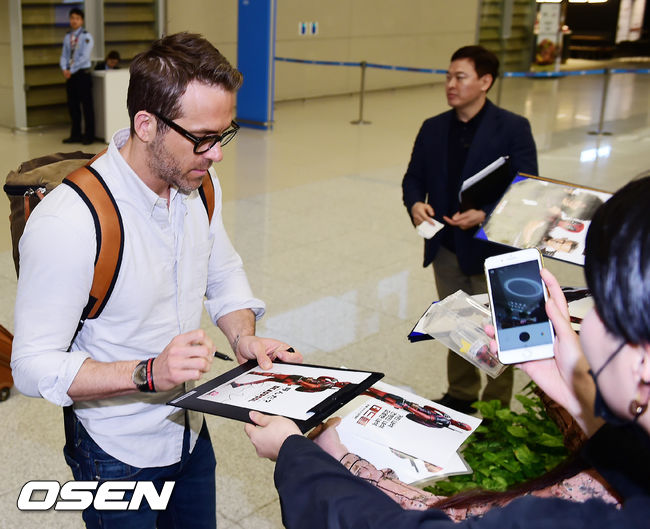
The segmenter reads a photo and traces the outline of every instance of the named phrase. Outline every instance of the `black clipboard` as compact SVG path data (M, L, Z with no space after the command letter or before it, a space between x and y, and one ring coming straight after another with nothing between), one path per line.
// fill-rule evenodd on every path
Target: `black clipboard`
M168 405L194 410L250 423L249 413L253 408L243 406L211 401L200 398L208 393L233 382L239 376L256 369L261 370L255 360L251 360L167 402ZM324 370L344 373L348 372L368 374L360 383L347 383L307 411L314 414L305 420L288 417L295 422L302 433L306 432L319 424L328 417L383 377L384 373L338 368L309 364L290 364L277 361L274 363L286 366L295 366L313 369L314 375L318 375L318 370ZM264 412L270 415L282 415L282 413ZM302 390L311 393L316 391ZM301 384L294 383L289 386Z

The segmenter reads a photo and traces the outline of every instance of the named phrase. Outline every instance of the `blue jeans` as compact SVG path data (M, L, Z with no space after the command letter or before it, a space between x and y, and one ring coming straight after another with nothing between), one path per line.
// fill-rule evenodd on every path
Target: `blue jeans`
M96 511L92 505L83 511L83 518L87 528L118 529L168 529L175 528L216 529L216 495L215 476L216 460L207 427L204 422L193 451L189 454L189 430L185 430L181 459L178 463L164 467L138 468L125 464L104 452L92 439L78 419L71 408L65 408L64 413L66 444L63 451L66 461L71 468L75 480L122 481L153 481L159 495L165 481L174 481L175 485L166 509L162 511L152 511L147 501L142 501L138 511ZM125 491L124 501L129 501L133 491Z

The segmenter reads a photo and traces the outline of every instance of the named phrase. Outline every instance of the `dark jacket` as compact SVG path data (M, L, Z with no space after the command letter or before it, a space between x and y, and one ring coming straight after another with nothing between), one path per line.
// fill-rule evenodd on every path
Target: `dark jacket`
M451 216L458 211L458 204L449 202L449 195L458 191L459 182L448 182L448 139L450 123L455 111L451 110L425 120L416 138L410 162L402 183L404 203L409 214L413 205L419 201L426 202L433 207L436 219L443 222L443 215ZM536 149L529 122L526 118L503 109L486 100L485 114L483 115L470 147L462 174L463 181L496 160L500 156L508 155L512 177L518 172L537 175L538 171ZM476 229L464 230L452 226L456 254L462 271L467 274L483 273L484 258L504 251L483 241L472 239ZM441 238L439 234L425 242L424 257L424 266L428 266L435 256L440 245ZM496 204L490 203L481 208L489 214ZM455 188L450 192L450 185Z
M618 429L606 425L587 442L587 456L623 498L623 509L596 499L581 503L556 498L520 497L504 507L491 509L481 518L471 518L459 523L452 522L443 512L435 509L420 511L405 510L375 486L353 475L337 461L308 439L298 435L290 436L280 449L275 472L275 483L280 496L283 522L286 528L335 529L353 528L376 529L459 529L465 528L486 529L579 529L648 528L650 521L650 439L644 431L637 427Z

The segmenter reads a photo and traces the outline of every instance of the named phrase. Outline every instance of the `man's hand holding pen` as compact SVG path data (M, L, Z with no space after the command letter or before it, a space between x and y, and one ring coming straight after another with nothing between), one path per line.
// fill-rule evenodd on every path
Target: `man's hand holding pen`
M213 360L214 344L202 329L198 329L176 336L155 359L153 363L153 377L157 391L163 391L168 390L186 381L200 379L203 374L209 371Z

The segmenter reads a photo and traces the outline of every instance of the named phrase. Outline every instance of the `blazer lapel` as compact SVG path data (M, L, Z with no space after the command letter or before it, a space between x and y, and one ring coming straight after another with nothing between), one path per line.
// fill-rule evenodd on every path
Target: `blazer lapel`
M440 120L440 126L438 132L438 138L434 138L435 143L432 147L432 153L436 153L437 159L434 163L439 163L440 170L440 174L444 176L444 180L446 183L448 176L448 154L449 132L453 109L442 114L443 119Z

